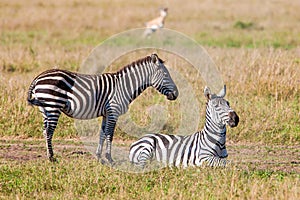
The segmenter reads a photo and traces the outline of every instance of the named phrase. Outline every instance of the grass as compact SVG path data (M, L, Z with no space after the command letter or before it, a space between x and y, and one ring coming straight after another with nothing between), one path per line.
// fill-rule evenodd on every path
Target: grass
M224 30L226 33L217 31L217 33L213 31L209 32L202 32L198 33L195 37L198 42L203 45L207 46L227 48L247 48L251 49L256 48L267 47L289 49L297 48L299 44L298 37L299 39L299 32L288 32L285 30L274 32L269 32L261 30L250 30L246 29L236 30L228 29L230 30Z
M84 199L249 199L299 199L299 173L283 171L287 164L279 159L286 155L283 150L293 148L292 156L299 153L300 135L300 87L299 48L300 44L299 5L296 1L277 1L272 3L256 1L244 1L240 3L219 0L200 2L192 0L187 4L156 1L151 2L114 0L80 2L72 0L43 2L27 0L22 2L5 0L0 2L0 94L0 138L6 145L2 145L3 155L14 152L11 159L0 159L0 199L63 199L67 198ZM59 159L59 163L49 163L44 157L40 157L32 151L32 144L39 145L42 140L42 118L37 108L28 107L26 100L27 90L32 79L44 70L55 67L77 71L92 49L101 42L112 35L133 28L143 27L144 22L157 15L158 9L162 4L170 8L165 27L183 32L203 45L216 64L228 89L227 98L242 120L237 128L228 130L228 143L240 143L240 152L233 155L234 161L247 160L225 169L165 169L142 174L132 174L101 165L87 155L81 156L60 154L68 150L58 150L59 143L64 141L77 146L78 135L72 119L62 115L54 135L54 146ZM160 132L191 134L203 126L205 100L202 93L205 83L187 61L166 52L158 52L170 68L180 91L184 91L186 82L195 94L191 101L196 99L199 104L197 108L184 113L187 106L184 101L190 102L183 98L185 94L181 94L176 102L169 102L155 91L150 89L144 92L130 107L129 115L134 126L132 130L141 133L150 128L154 130L162 125ZM144 55L140 52L133 52L115 61L108 70L113 71ZM127 143L133 139L123 127L127 117L122 117L119 122L116 131L115 139ZM17 144L24 143L24 152L30 157L26 160L15 158L22 153L19 148L10 149ZM264 156L248 157L257 151L250 145L262 145L265 149ZM148 109L157 104L164 108L157 119L157 108ZM118 46L129 45L131 40L118 41ZM293 160L288 165L299 166L298 160ZM181 125L185 122L189 122L183 130ZM256 167L258 163L264 165L262 168ZM41 153L46 150L39 146Z
M248 22L238 21L234 24L234 28L243 29L249 29L253 27L254 25L254 23L252 22Z
M275 195L280 199L296 199L299 194L299 174L294 174L276 173L269 171L246 171L233 167L226 169L207 169L203 168L195 169L175 169L171 170L167 169L141 174L131 174L127 172L117 171L99 164L95 161L91 160L87 160L79 157L74 160L67 160L63 159L58 163L51 164L46 161L32 161L24 163L11 163L0 167L0 179L3 184L0 190L2 197L28 199L28 198L49 199L82 198L95 199L99 198L104 199L138 199L142 197L148 199L240 199L256 198L269 199Z
M224 81L228 87L228 98L232 106L239 113L242 123L235 129L229 130L229 139L233 141L248 142L258 142L280 144L299 144L299 86L298 82L299 72L295 50L242 50L231 49L227 50L220 49L212 51L212 56L219 58L216 63L223 75ZM41 125L42 119L37 109L26 105L26 92L32 78L36 73L30 72L21 74L16 72L4 74L1 79L1 86L4 96L1 101L1 112L5 114L0 118L1 124L0 136L7 136L22 137L24 138L33 137L42 138ZM136 124L141 127L147 127L151 121L151 117L147 111L149 107L158 103L166 109L167 119L163 133L173 133L181 127L183 116L176 111L182 109L183 102L183 97L179 97L178 101L174 102L169 102L154 90L146 90L131 106L129 113ZM196 76L192 78L193 69L187 62L170 54L161 52L160 55L167 60L168 65L174 70L180 73L195 91L194 93L200 105L199 112L194 115L194 117L200 114L199 128L190 130L187 125L187 130L182 134L190 134L199 129L203 126L203 120L205 99L202 94L202 91L205 83ZM62 115L54 137L76 137L76 131L73 125L73 120L63 115ZM117 61L109 71L115 71L123 65L130 62L141 56L141 53L136 55L127 55L128 58ZM180 83L178 77L175 76L174 81ZM183 83L179 89L180 90L184 89L185 85ZM11 120L7 120L5 116L10 116ZM10 105L9 102L16 102ZM157 126L161 123L157 121ZM117 135L122 132L117 131Z

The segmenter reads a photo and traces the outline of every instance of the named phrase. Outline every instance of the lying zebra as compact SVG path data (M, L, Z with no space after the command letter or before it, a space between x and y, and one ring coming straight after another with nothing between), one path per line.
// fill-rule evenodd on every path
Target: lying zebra
M47 153L50 161L53 161L52 137L61 113L65 113L68 117L79 119L91 119L103 116L98 148L96 153L99 160L101 159L102 149L105 138L107 142L105 158L111 163L113 161L111 155L111 146L116 123L119 116L127 112L130 103L142 93L147 88L151 86L162 94L166 96L168 100L175 100L179 94L178 90L162 60L155 54L151 55L131 63L115 73L108 73L97 75L92 75L80 74L64 70L54 69L45 71L36 77L32 82L29 88L27 101L31 105L38 106L44 118L44 126L43 133L46 140L47 148Z
M175 167L200 166L204 164L204 163L209 166L225 166L227 162L226 157L228 156L225 143L226 143L226 126L235 127L239 124L239 118L235 111L231 109L228 102L224 98L226 91L225 85L218 95L212 94L208 86L204 90L204 94L208 101L206 109L206 120L204 129L191 135L184 136L157 134L147 134L132 144L130 148L129 161L135 164L144 167L148 161L155 160L163 164L163 166L177 166Z

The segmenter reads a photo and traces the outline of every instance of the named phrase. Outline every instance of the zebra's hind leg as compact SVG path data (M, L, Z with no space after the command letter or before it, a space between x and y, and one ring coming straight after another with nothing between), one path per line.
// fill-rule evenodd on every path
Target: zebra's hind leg
M44 131L43 129L43 133L45 140L46 138L46 140L47 156L49 160L49 161L54 162L56 161L54 157L54 155L52 145L52 139L53 133L52 135L45 129Z
M130 148L129 157L130 162L135 166L139 167L140 169L144 169L154 160L155 154L154 148L152 143L148 141L143 141L143 138L141 138L141 139L132 144ZM150 164L149 167L151 167Z
M58 119L60 115L60 110L54 109L48 110L48 112L45 108L41 107L40 106L40 111L42 112L44 119L44 127L43 134L45 138L46 142L47 151L47 155L50 161L52 162L56 161L54 157L53 149L52 144L52 139L54 131L57 125Z
M140 153L137 158L137 161L139 161L135 164L143 168L143 169L148 165L146 164L150 164L153 159L153 149L151 148L144 148Z

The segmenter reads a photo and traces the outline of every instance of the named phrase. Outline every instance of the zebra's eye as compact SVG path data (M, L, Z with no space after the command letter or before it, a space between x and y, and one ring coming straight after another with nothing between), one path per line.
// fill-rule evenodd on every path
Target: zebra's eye
M212 105L215 107L218 106L218 102L216 101L212 101Z

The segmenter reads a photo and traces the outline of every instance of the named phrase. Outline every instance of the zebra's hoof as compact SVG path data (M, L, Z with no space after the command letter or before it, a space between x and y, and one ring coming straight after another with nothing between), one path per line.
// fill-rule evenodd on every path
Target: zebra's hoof
M97 161L100 162L101 160L101 155L97 154L96 155Z
M100 157L102 156L97 156L97 161L103 165L105 165L107 162L102 158Z
M55 163L53 162L57 162L57 159L53 157L49 157L49 161Z
M103 159L100 159L99 162L103 165L107 164L105 163L107 162Z
M106 153L105 156L109 163L112 164L114 162L111 156L111 154Z
M114 164L115 163L108 160L106 158L104 159L102 158L97 161L99 162L103 165L110 166L112 167Z

